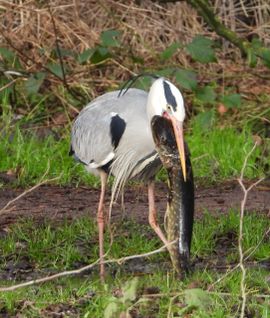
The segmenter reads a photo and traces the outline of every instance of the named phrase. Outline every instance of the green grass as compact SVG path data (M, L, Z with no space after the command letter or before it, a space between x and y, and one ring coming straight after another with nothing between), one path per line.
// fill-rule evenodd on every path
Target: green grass
M247 129L240 131L232 127L220 128L213 127L213 129L204 132L194 125L193 129L190 135L187 135L187 140L192 156L192 162L195 176L207 178L214 182L233 178L239 176L244 162L245 158L252 148L254 144L250 130ZM245 177L250 178L255 178L263 174L262 168L256 164L256 158L260 156L260 148L258 147L252 154L248 160L246 169L245 170Z
M226 273L226 268L237 265L239 259L237 241L239 222L239 214L235 211L231 211L226 215L221 215L217 218L206 212L203 218L195 223L192 251L192 257L196 264L195 270L182 281L175 278L171 268L168 252L154 255L146 259L123 265L112 264L108 266L106 284L100 284L97 267L93 272L75 277L68 277L42 284L0 294L0 311L13 315L19 312L25 317L41 317L46 309L62 306L74 311L74 317L104 317L104 310L110 311L114 309L118 312L130 308L143 316L167 317L169 311L177 317L190 313L194 317L234 317L239 304L241 272L237 268L218 283L214 283ZM49 224L37 226L30 221L21 222L13 226L8 233L0 242L0 274L11 264L20 266L20 262L27 261L39 277L60 271L77 268L93 262L98 258L98 238L96 226L89 218L81 218L70 224L66 222L62 226L53 227ZM247 269L246 286L248 294L247 311L254 317L269 317L269 301L261 295L270 295L270 288L267 278L270 273L257 262L269 260L270 251L269 236L261 241L263 234L269 227L269 221L266 216L253 213L247 213L244 220L244 239L243 244L245 256L252 254L246 259ZM112 246L107 257L109 259L151 251L162 245L149 227L130 222L117 224ZM148 269L148 273L141 272L133 267L137 264ZM159 293L156 298L150 299L143 295L149 293ZM109 249L110 236L106 233L105 250ZM0 285L14 285L15 281L9 282L2 279ZM214 284L210 293L206 292L210 284ZM27 300L31 305L21 306ZM222 264L223 269L214 264ZM28 278L27 273L22 280Z
M97 178L89 175L81 164L77 163L68 155L70 144L69 130L62 132L61 137L57 139L51 134L45 139L38 138L28 132L28 134L17 126L12 129L7 129L2 133L3 137L0 143L0 172L8 172L17 175L15 186L26 186L39 182L48 169L48 172L44 178L47 179L58 177L55 183L62 185L79 184L87 184L91 186L97 186L99 182ZM224 129L216 128L206 131L202 131L194 124L186 136L192 156L192 163L196 180L203 179L210 183L220 181L239 176L246 155L251 149L253 145L252 136L250 130L244 130L240 132L233 128L228 128ZM256 178L263 174L262 168L256 164L256 159L260 154L260 147L257 148L248 160L248 166L245 172L245 177L250 178ZM162 172L159 177L164 179Z
M59 178L56 182L61 185L66 185L72 183L81 183L95 185L97 184L97 179L86 173L82 165L77 163L68 155L69 151L69 138L68 134L65 134L58 140L51 136L45 139L40 139L32 134L26 133L17 127L10 132L5 133L0 143L0 154L1 158L0 167L0 171L4 172L8 171L17 175L17 179L14 185L21 186L38 183L46 172L44 179L59 177Z

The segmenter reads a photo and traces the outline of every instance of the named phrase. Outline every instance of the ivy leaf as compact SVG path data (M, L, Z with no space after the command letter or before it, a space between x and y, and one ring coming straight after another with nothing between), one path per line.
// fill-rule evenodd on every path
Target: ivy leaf
M156 74L162 77L168 77L172 76L175 71L175 69L173 68L168 67L170 68L165 68L156 72Z
M210 86L204 86L206 87L198 88L196 91L196 97L201 101L207 103L213 103L216 99L217 94L215 93L214 89Z
M207 111L199 113L195 118L195 123L198 128L202 131L206 131L211 128L213 124L215 119L215 115L214 110L209 110L211 111Z
M151 86L152 80L151 78L146 76L147 77L142 77L138 79L136 86L136 88L140 88L141 89L146 90Z
M25 88L27 92L29 95L33 94L37 94L39 90L39 89L43 82L46 76L47 75L43 72L39 72L39 73L32 74L27 80L25 83Z
M97 64L104 61L109 58L110 58L111 54L109 52L107 48L103 47L97 47L92 55L90 59L92 64Z
M53 55L54 54L58 59L60 54L61 57L74 57L75 54L74 51L68 49L58 48L54 48L52 51Z
M63 79L63 72L62 68L60 64L53 63L49 63L47 66L50 71L55 75L60 78Z
M205 310L206 309L211 305L212 301L212 300L209 294L205 291L199 288L196 288L192 289L186 289L184 292L185 301L188 306L203 309Z
M11 62L15 57L15 53L4 47L0 47L0 55L5 59Z
M175 74L176 81L180 84L179 85L186 89L191 90L195 90L197 86L196 73L192 71L180 69L178 69Z
M234 93L236 94L231 94L224 96L221 100L222 103L229 108L239 108L241 105L241 96L242 95Z
M3 59L5 63L12 65L12 68L17 70L22 68L19 60L15 52L12 51L4 47L0 47L0 55Z
M265 47L262 51L261 56L265 65L269 68L270 68L270 50L266 48Z
M119 30L115 30L111 29L113 30L107 30L102 32L100 37L101 41L101 45L105 47L118 47L120 46L119 37L121 33Z
M91 48L91 49L89 48L85 50L82 53L78 54L76 60L79 62L77 63L83 64L85 63L91 58L95 51L95 49Z
M195 37L194 37L191 43L186 46L187 50L194 60L203 63L215 62L216 60L215 53L213 47L214 43L215 42L210 39L200 35Z
M255 38L252 38L251 44L252 48L257 49L261 48L262 46L263 48L263 43L259 38L253 37Z
M167 60L171 58L182 45L178 42L174 42L160 54L160 58L163 60Z

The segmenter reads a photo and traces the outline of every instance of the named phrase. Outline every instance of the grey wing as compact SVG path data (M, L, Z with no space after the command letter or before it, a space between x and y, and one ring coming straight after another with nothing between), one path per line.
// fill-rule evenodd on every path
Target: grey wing
M125 95L118 97L119 91L116 91L105 94L97 98L85 107L80 113L73 124L71 136L71 147L74 154L77 159L82 162L90 168L96 169L105 165L111 161L115 157L118 144L120 139L125 132L127 122L130 121L133 116L137 117L141 112L144 117L147 109L146 108L147 93L141 90L135 89L130 89ZM116 123L116 130L112 132L114 120Z

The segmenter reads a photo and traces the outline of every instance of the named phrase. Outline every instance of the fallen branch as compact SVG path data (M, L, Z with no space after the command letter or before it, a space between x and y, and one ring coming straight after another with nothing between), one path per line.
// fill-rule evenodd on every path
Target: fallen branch
M53 280L61 277L75 275L80 274L83 272L93 268L95 266L99 264L100 260L101 259L97 259L96 261L79 269L61 272L56 274L29 281L7 287L0 287L0 292L13 291L20 288L26 287L32 285L41 283ZM150 252L141 254L137 254L120 258L116 259L110 259L103 262L105 264L114 263L121 264L124 262L132 259L141 258L147 257L164 251L168 248L167 247L175 243L175 241L170 242L170 243Z

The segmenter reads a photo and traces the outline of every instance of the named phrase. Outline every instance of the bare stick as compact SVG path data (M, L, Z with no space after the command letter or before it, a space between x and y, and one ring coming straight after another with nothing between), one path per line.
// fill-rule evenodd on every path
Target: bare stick
M26 287L32 285L49 281L65 276L76 275L93 268L95 266L99 264L100 259L97 259L96 261L79 269L61 272L50 276L48 276L34 280L29 281L7 287L0 287L0 292L13 291L20 288ZM103 262L104 264L113 263L121 264L126 261L133 259L146 257L165 251L168 247L169 246L175 243L177 241L175 241L170 242L170 243L150 252L141 254L137 254L120 258L116 259L110 259Z
M240 267L243 274L243 268L244 270L244 275L242 275L241 286L242 293L243 292L245 292L245 278L246 272L244 266L244 261L248 260L251 257L261 244L265 236L269 233L270 229L270 228L267 229L262 238L254 248L248 255L244 257L244 255L242 247L243 233L243 229L244 211L248 194L250 190L264 180L264 178L259 179L259 180L254 183L247 189L246 188L243 183L244 173L245 170L247 165L247 161L250 156L255 149L257 145L257 143L255 143L255 144L251 150L247 155L244 161L243 166L241 170L240 179L239 177L238 181L240 185L243 190L244 194L243 200L241 202L240 220L239 231L238 247L240 258L240 262L235 266L229 270L221 277L208 288L208 290L214 288L212 287L220 282L230 274L234 271ZM241 313L245 308L245 303L243 304L242 302L242 308ZM242 297L246 302L246 297Z
M244 318L245 314L246 300L246 287L245 283L246 275L246 269L244 265L243 241L243 233L244 215L247 197L250 190L264 179L261 179L254 183L248 188L246 188L243 182L244 174L247 164L247 162L250 156L255 149L257 145L257 143L255 143L251 150L247 155L245 158L241 172L240 179L239 177L238 181L244 193L244 196L241 202L240 216L239 231L238 243L239 257L239 265L242 272L241 283L240 285L241 289L241 294L242 302L241 309L240 318Z
M16 79L14 79L10 82L0 88L0 92L4 90L15 83L17 81L17 77Z

